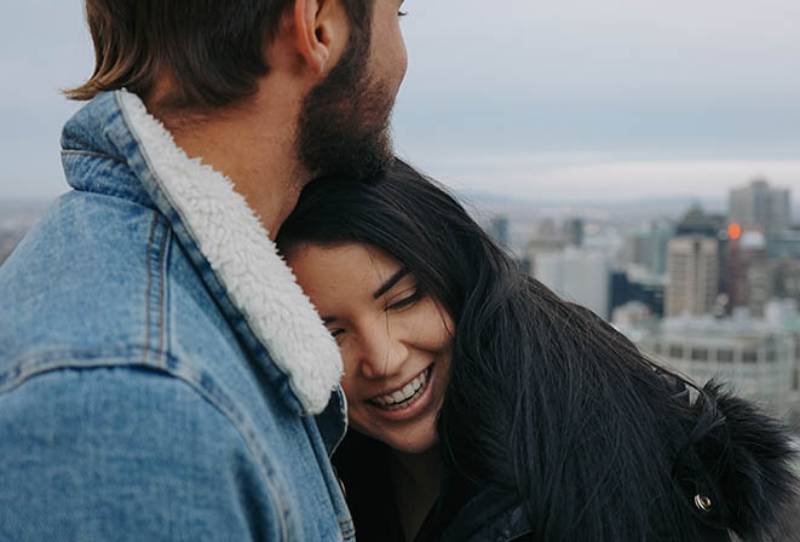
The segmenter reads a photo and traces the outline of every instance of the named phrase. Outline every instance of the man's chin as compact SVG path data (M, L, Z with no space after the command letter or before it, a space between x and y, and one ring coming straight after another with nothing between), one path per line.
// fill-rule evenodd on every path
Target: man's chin
M336 178L367 182L384 173L394 160L394 155L388 134L381 137L382 141L359 145L355 144L348 147L342 146L333 146L328 148L329 155L327 160L323 159L317 160L318 167L308 169L316 172L315 178Z

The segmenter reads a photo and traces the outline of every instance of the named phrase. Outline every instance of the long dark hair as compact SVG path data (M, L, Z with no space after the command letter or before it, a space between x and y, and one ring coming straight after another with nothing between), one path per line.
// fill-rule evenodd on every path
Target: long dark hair
M790 497L793 480L787 463L794 456L784 428L746 402L723 392L714 383L688 397L691 384L651 362L627 339L588 310L566 302L524 272L501 250L447 191L398 159L385 174L369 183L326 179L309 184L278 236L278 246L285 250L304 242L327 244L354 242L374 246L394 257L412 272L422 289L442 304L454 319L455 329L450 379L438 424L445 464L454 474L480 487L491 486L514 494L526 508L536 541L570 541L706 540L707 533L733 531L748 540L776 528L778 512Z

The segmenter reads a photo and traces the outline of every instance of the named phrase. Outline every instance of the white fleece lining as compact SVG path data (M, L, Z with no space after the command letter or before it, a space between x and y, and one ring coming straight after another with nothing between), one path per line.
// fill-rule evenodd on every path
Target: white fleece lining
M264 344L277 366L288 376L291 388L305 409L312 415L323 411L342 374L342 361L335 341L324 326L319 315L296 281L294 274L278 253L266 230L242 196L235 191L233 183L226 177L198 159L189 158L159 121L148 113L142 101L134 94L118 90L118 100L161 189L181 217L184 224L226 290L232 302L243 314L258 339Z

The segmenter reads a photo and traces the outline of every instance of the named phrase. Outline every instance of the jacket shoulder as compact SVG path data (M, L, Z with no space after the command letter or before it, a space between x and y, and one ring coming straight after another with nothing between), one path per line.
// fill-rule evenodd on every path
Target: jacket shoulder
M70 193L59 200L31 230L0 269L0 299L4 299L0 311L0 358L4 357L3 349L15 344L21 347L27 342L67 346L77 341L84 346L93 340L103 343L122 342L119 334L130 328L131 320L140 317L135 311L145 302L147 280L155 257L161 247L158 243L165 233L165 228L154 211L119 198L83 193Z
M63 369L42 374L0 395L0 494L0 501L15 505L0 507L0 539L41 540L49 538L83 540L169 539L178 532L185 539L282 539L285 528L277 489L252 444L216 405L181 380L149 370L119 367L84 370Z

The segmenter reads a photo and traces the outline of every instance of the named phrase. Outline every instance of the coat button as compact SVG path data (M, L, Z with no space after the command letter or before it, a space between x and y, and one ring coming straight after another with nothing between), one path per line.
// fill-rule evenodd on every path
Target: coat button
M702 512L706 512L710 511L713 505L712 500L708 496L697 494L694 498L694 503L697 508Z

